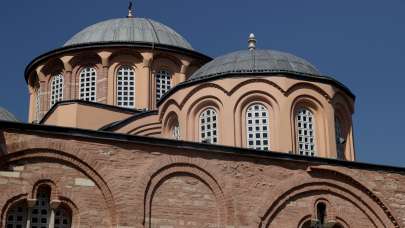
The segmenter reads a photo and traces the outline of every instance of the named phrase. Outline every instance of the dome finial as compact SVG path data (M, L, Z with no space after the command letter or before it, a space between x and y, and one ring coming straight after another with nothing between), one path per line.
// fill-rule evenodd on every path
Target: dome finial
M248 48L251 52L252 51L256 49L256 39L254 34L252 33L250 33L248 41Z
M134 17L132 13L132 1L129 1L128 12L127 18L133 18Z

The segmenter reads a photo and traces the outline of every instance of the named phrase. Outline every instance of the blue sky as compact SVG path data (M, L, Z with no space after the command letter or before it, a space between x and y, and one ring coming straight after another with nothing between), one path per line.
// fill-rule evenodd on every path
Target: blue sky
M405 1L401 0L344 0L336 1L314 0L248 0L217 1L209 0L200 1L180 0L147 0L134 2L135 16L152 18L173 28L181 34L199 51L213 57L247 47L246 41L249 33L254 32L258 40L258 48L267 48L289 52L309 60L322 72L333 76L351 89L356 95L356 111L354 115L354 126L357 157L359 161L400 166L405 167L405 111L404 90L405 76L403 68L405 64ZM71 0L67 1L53 0L2 1L2 12L0 16L0 66L2 70L0 88L0 105L10 110L21 120L27 121L28 98L23 73L25 66L35 57L42 53L57 48L82 28L105 19L125 17L128 0Z

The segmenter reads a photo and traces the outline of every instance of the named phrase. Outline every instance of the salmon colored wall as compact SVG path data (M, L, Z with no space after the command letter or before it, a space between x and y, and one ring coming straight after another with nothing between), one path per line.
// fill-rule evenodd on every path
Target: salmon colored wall
M109 123L121 120L127 118L133 114L129 113L125 113L89 106L78 104L59 105L50 116L46 120L43 124L50 125L63 126L97 130L98 129Z
M246 147L246 130L245 115L248 105L258 102L266 106L270 115L270 136L271 150L283 152L296 152L295 117L296 110L301 107L306 107L312 111L315 117L316 151L318 156L336 158L335 128L334 124L335 112L343 121L344 135L346 136L345 159L350 160L355 160L353 141L351 116L353 112L354 100L332 85L315 82L305 82L280 75L271 77L253 76L221 79L191 86L178 90L162 103L159 108L159 114L163 127L170 128L170 124L164 122L170 120L169 116L176 116L180 125L182 140L199 141L199 132L198 121L199 113L209 107L213 108L217 111L219 143L225 145L241 147ZM163 136L170 138L170 129L162 129Z
M38 66L35 72L31 72L29 81L38 81L41 91L41 114L45 114L50 108L50 81L55 72L61 72L65 77L64 100L79 99L79 76L82 68L90 65L97 69L97 102L116 105L116 85L115 76L118 69L124 65L131 66L135 72L135 109L158 110L159 114L136 119L127 125L121 127L117 132L150 136L160 136L172 138L173 116L180 124L180 135L182 140L199 141L199 116L202 111L209 107L216 110L218 117L218 142L224 145L242 147L247 147L246 126L246 110L249 105L257 102L263 104L268 109L270 116L270 144L271 150L275 151L295 153L297 145L295 131L295 111L301 107L306 107L312 111L315 117L316 148L317 156L335 158L337 154L335 136L335 118L339 118L343 125L343 133L346 139L345 150L345 160L355 160L353 140L352 117L354 110L354 100L338 88L330 84L299 80L283 75L258 75L221 79L190 86L178 90L157 107L155 75L161 69L168 69L172 74L172 87L182 82L198 67L198 59L193 59L188 56L167 52L138 49L117 48L105 50L97 49L87 51L69 53L61 57L48 60ZM117 120L122 119L128 116L120 113L83 106L59 108L45 123L91 129L95 129ZM33 83L29 83L30 93L30 121L35 120L35 96ZM99 118L93 118L96 112Z
M73 51L66 53L62 56L55 56L39 63L37 68L32 72L28 72L29 77L29 81L39 80L39 86L41 90L41 116L44 116L46 112L50 109L50 95L51 87L49 84L54 74L62 74L64 77L64 100L70 100L79 99L79 83L80 73L83 68L89 66L94 67L97 73L96 92L96 101L100 103L116 105L116 88L115 76L119 66L128 65L134 68L135 72L135 109L147 109L151 110L156 108L156 88L154 76L157 71L164 68L169 70L172 74L172 84L173 86L185 80L191 74L188 67L192 64L193 68L200 67L204 62L203 60L181 54L154 50L152 54L151 49L109 48L111 49L95 49L83 51ZM36 95L30 96L29 115L29 122L36 121L35 114L35 107L33 104ZM32 91L34 87L30 82L28 88Z

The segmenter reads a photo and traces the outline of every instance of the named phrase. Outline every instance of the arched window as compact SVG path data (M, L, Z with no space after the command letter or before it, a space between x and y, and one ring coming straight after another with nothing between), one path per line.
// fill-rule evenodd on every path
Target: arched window
M70 228L71 226L71 213L67 210L61 207L58 207L55 211L54 228Z
M314 228L312 225L310 220L309 220L305 222L304 223L300 228Z
M55 75L54 75L51 80L51 95L50 104L51 108L56 102L63 100L64 82L64 80L63 75L59 74Z
M335 132L336 138L337 154L337 158L342 160L345 158L344 154L345 144L345 140L344 136L341 122L339 118L337 117L335 117Z
M27 206L22 203L20 203L14 206L9 209L6 218L6 228L25 228L26 226L27 216Z
M216 144L218 141L217 119L217 112L212 108L207 108L200 114L199 118L200 142Z
M31 210L31 227L48 227L49 225L50 209L49 201L50 203L50 191L48 188L44 188L39 190L37 196L37 200L34 206Z
M135 104L135 73L132 67L128 66L122 66L118 69L116 79L117 83L117 87L116 92L117 90L117 96L116 94L117 99L116 101L117 105L121 107L134 108Z
M81 71L80 76L79 90L80 90L79 94L79 98L83 100L90 101L96 101L96 86L97 78L96 69L91 67L86 67Z
M319 203L318 202L316 210L317 212L317 221L319 224L319 225L323 226L326 222L326 207L325 203L321 203L323 202Z
M179 140L181 138L180 133L180 128L179 123L177 123L173 126L172 130L172 134L173 138Z
M70 211L60 206L54 210L50 206L50 195L51 191L48 186L42 186L38 189L37 198L35 204L31 209L27 207L26 203L19 203L9 209L7 213L6 224L6 228L26 228L29 221L31 228L46 228L50 227L50 224L54 224L53 228L71 228L71 215Z
M41 117L41 104L40 100L41 98L40 87L38 87L36 91L35 100L35 122L38 123L40 121Z
M269 141L269 116L267 108L261 104L257 103L249 106L246 113L246 123L247 143L247 147L250 148L265 150L269 150L270 146Z
M171 73L167 70L160 70L156 75L155 79L156 81L156 102L160 100L163 95L171 88Z
M315 133L314 118L313 113L309 110L305 108L300 108L296 113L295 118L296 124L296 128L297 146L298 154L303 155L311 156L315 156L316 152L315 147Z

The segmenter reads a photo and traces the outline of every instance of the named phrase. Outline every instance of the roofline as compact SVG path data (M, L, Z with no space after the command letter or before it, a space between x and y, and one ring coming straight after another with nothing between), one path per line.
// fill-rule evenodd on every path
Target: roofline
M118 129L126 125L131 122L147 116L159 114L157 110L152 110L150 111L146 111L138 113L135 114L125 119L114 122L106 125L98 129L98 130L105 131L113 131Z
M162 138L158 138L117 133L64 127L23 123L4 121L0 121L0 129L26 133L30 132L38 134L49 134L57 136L95 140L122 142L153 146L160 146L181 149L191 149L208 153L219 153L229 155L237 155L246 157L250 157L297 162L310 162L315 163L318 165L336 165L351 168L405 173L405 167L400 167L374 164L317 157L312 157L300 155L276 152L265 151L243 148L226 146L183 141Z
M253 70L251 71L223 72L223 73L214 74L194 79L189 79L177 85L167 92L162 97L157 103L158 107L161 104L169 97L177 91L184 88L204 82L208 82L228 78L234 78L247 75L252 76L266 76L270 77L275 76L280 76L281 73L285 77L308 81L325 83L334 85L345 91L354 101L356 97L349 88L342 83L338 81L332 77L327 75L318 75L299 72L294 71L280 70Z
M24 76L27 83L28 83L28 74L33 67L37 65L41 62L51 57L56 55L60 55L71 51L84 50L98 48L115 48L119 47L136 48L147 48L160 50L172 52L182 54L199 58L208 62L212 60L212 58L206 55L201 53L194 50L169 45L153 43L149 42L133 42L111 41L106 42L94 42L90 43L78 44L66 46L49 51L40 55L32 60L26 67L24 72Z
M68 105L73 104L77 104L95 107L103 109L106 109L114 111L132 114L140 113L142 111L140 110L127 108L110 105L106 104L88 101L82 100L65 100L63 101L59 101L55 103L39 122L39 124L43 124L56 109L60 106Z

